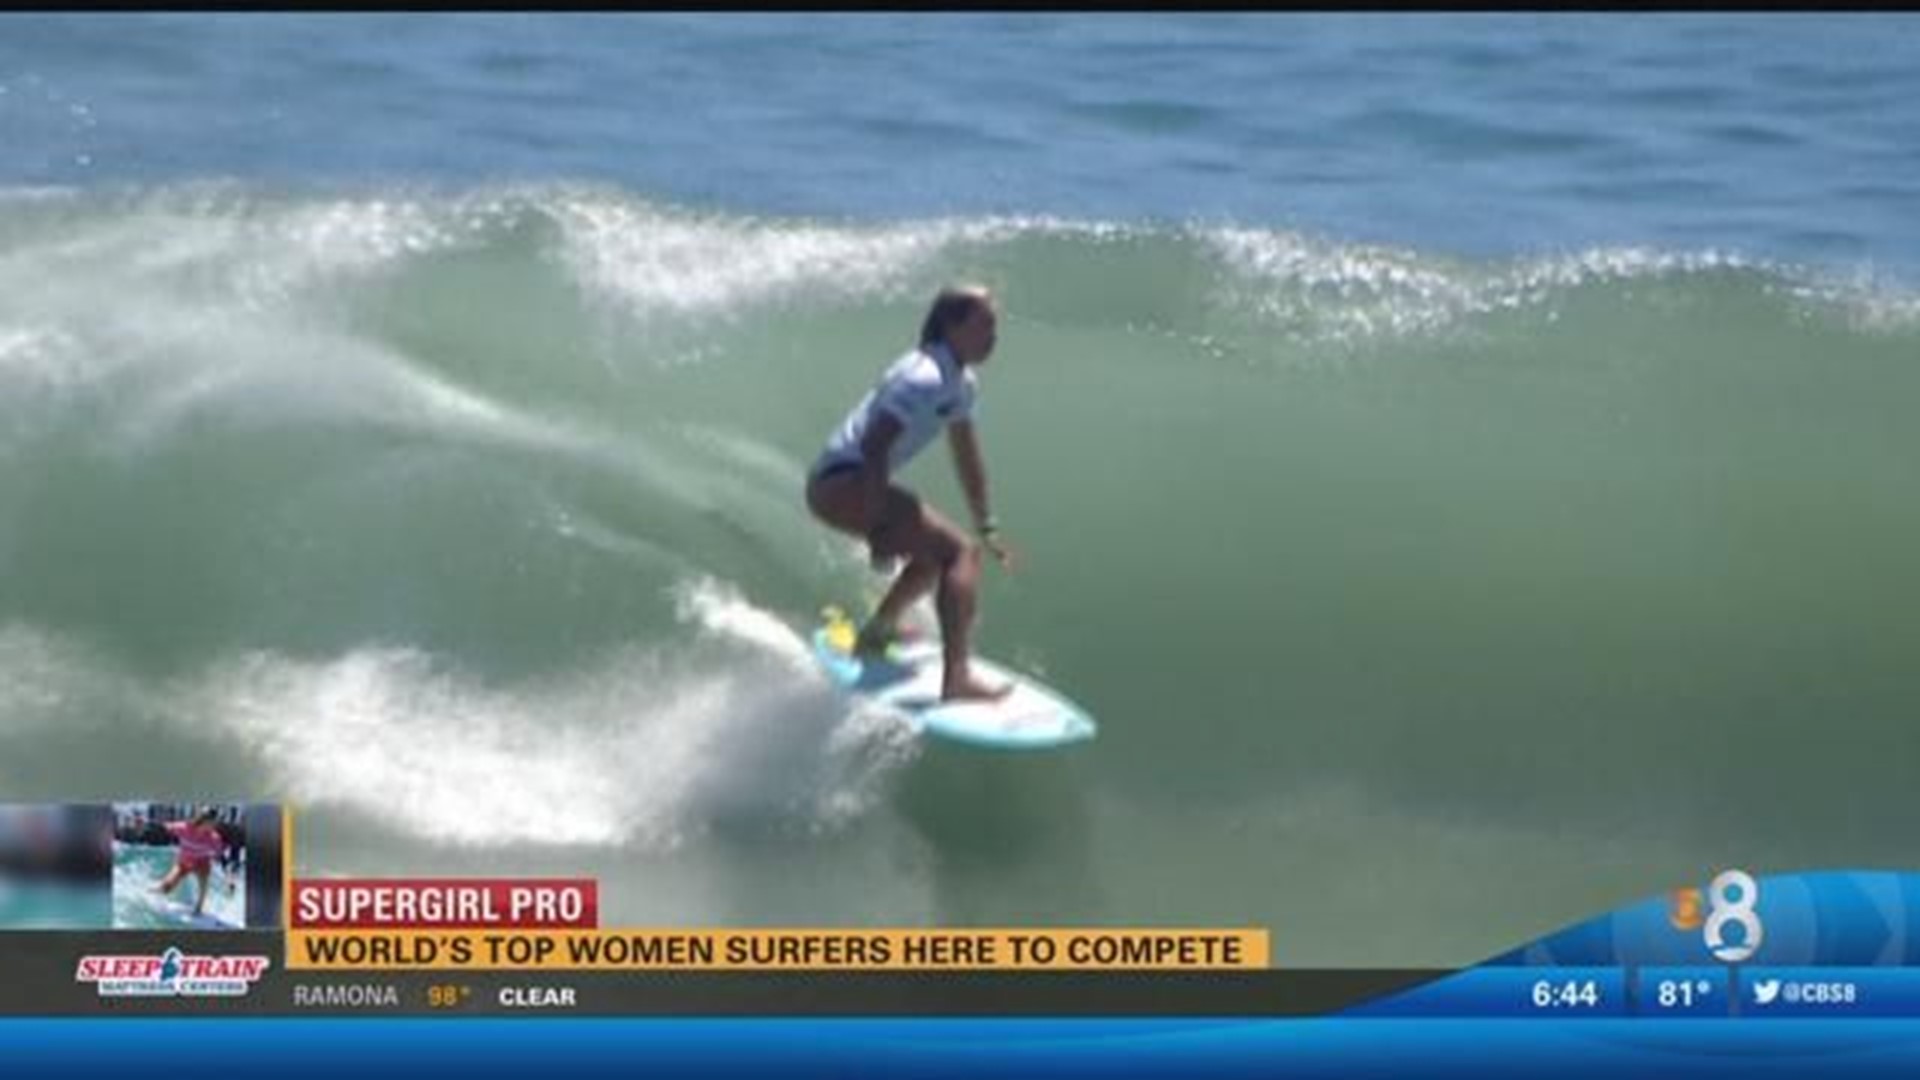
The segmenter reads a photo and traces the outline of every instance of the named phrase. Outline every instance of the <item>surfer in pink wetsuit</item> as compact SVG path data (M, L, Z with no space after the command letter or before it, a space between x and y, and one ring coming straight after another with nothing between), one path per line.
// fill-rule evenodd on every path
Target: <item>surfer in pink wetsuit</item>
M163 827L177 839L178 847L174 866L157 887L159 892L169 895L190 872L197 878L199 889L193 914L197 917L203 914L213 862L222 856L226 847L226 840L216 824L216 813L211 807L203 809L189 821L168 823Z
M835 431L809 473L805 496L812 514L835 529L865 540L876 566L903 557L907 563L857 638L856 653L879 655L896 636L898 621L911 604L935 589L943 643L943 700L997 700L1012 691L1012 685L992 686L976 678L969 669L969 638L975 616L983 547L1010 569L1014 561L988 508L986 475L971 416L976 394L976 369L987 360L996 343L997 311L985 288L943 288L925 318L918 347L896 360ZM971 508L979 544L913 493L891 482L891 476L945 429L961 484Z

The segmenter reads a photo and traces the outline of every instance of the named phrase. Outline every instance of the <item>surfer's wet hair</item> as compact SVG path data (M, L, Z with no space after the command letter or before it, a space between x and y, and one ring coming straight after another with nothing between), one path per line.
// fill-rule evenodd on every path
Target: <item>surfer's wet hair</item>
M949 286L941 289L932 304L923 323L920 338L921 347L928 347L937 343L945 343L947 334L952 327L969 319L979 310L990 303L990 293L982 286Z

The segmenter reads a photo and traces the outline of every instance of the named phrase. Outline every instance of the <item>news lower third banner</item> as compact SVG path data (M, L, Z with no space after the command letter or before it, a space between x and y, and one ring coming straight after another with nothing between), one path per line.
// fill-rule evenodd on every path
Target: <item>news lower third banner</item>
M789 968L750 966L751 955L738 955L739 967L688 967L300 968L294 933L273 931L228 932L3 930L0 941L0 1016L533 1016L664 1017L687 1016L1323 1016L1431 982L1447 971L1295 970L1276 968L992 968L980 946L970 967ZM930 949L955 947L955 935L918 931L715 931L645 931L639 937L690 952L710 939L716 966L727 956L730 939L751 948L849 947L856 933L865 939L869 962L882 939L903 958L910 941ZM1145 947L1166 939L1110 932L1052 931L1057 949ZM512 932L497 935L505 942L564 941L568 934ZM604 942L633 939L635 932L605 930L573 934L580 941ZM483 938L495 932L435 931L421 936ZM972 933L989 941L1007 932L1042 941L1039 931ZM306 933L368 936L364 931Z
M1271 966L1269 932L1259 928L598 928L598 884L591 879L335 879L294 881L290 891L286 965L291 970L403 971L522 970L599 971L885 972L925 971L1259 971Z
M83 804L0 804L0 1016L361 1013L397 1015L825 1015L1278 1016L1337 1015L1353 1019L1526 1017L1589 1020L1920 1019L1920 874L1848 871L1757 876L1732 867L1573 925L1459 971L1274 968L1274 938L1266 928L1190 926L946 927L607 927L599 884L591 878L294 878L294 820L282 806L231 801L145 799Z
M626 928L603 925L603 896L592 878L295 878L294 816L279 804L133 798L109 803L0 805L0 1015L381 1013L435 1015L533 1011L609 1015L1016 1013L1145 1015L1190 1009L1218 1015L1320 1014L1434 977L1434 972L1360 972L1275 980L1269 931L1245 927L1092 927Z

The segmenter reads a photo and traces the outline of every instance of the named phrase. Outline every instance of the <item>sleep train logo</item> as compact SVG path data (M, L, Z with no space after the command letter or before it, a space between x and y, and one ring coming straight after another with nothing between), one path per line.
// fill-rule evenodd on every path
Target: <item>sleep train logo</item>
M1715 877L1704 894L1699 888L1680 888L1672 893L1668 919L1673 928L1686 934L1702 930L1706 946L1717 960L1738 964L1752 957L1763 941L1763 924L1755 908L1759 897L1757 883L1751 875L1739 870L1728 870ZM1729 926L1737 928L1738 934L1728 935Z
M269 957L256 955L223 956L183 954L177 947L169 947L163 955L87 955L78 960L75 981L96 983L99 996L191 996L224 997L244 996L269 966Z

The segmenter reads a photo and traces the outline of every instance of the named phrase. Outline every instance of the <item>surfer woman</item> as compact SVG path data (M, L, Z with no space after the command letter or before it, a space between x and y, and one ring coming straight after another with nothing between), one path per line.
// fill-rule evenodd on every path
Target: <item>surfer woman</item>
M898 621L911 604L935 588L943 645L943 698L947 700L996 700L1011 692L1011 685L991 686L975 678L969 670L969 638L976 611L982 544L1005 567L1012 568L1013 553L1002 543L988 505L986 476L971 416L976 394L976 368L987 360L996 343L997 314L990 294L981 287L941 289L924 320L918 347L895 361L831 436L809 474L805 498L812 513L828 525L866 541L876 568L901 557L907 563L858 636L856 652L881 653L896 634ZM979 545L914 494L890 480L945 427L960 481L973 514Z
M192 873L198 879L199 888L193 913L196 918L202 915L208 894L208 887L213 860L221 856L227 842L216 823L216 811L211 807L205 807L188 822L169 822L164 828L176 838L178 849L174 866L156 888L163 894L170 894L187 874Z

